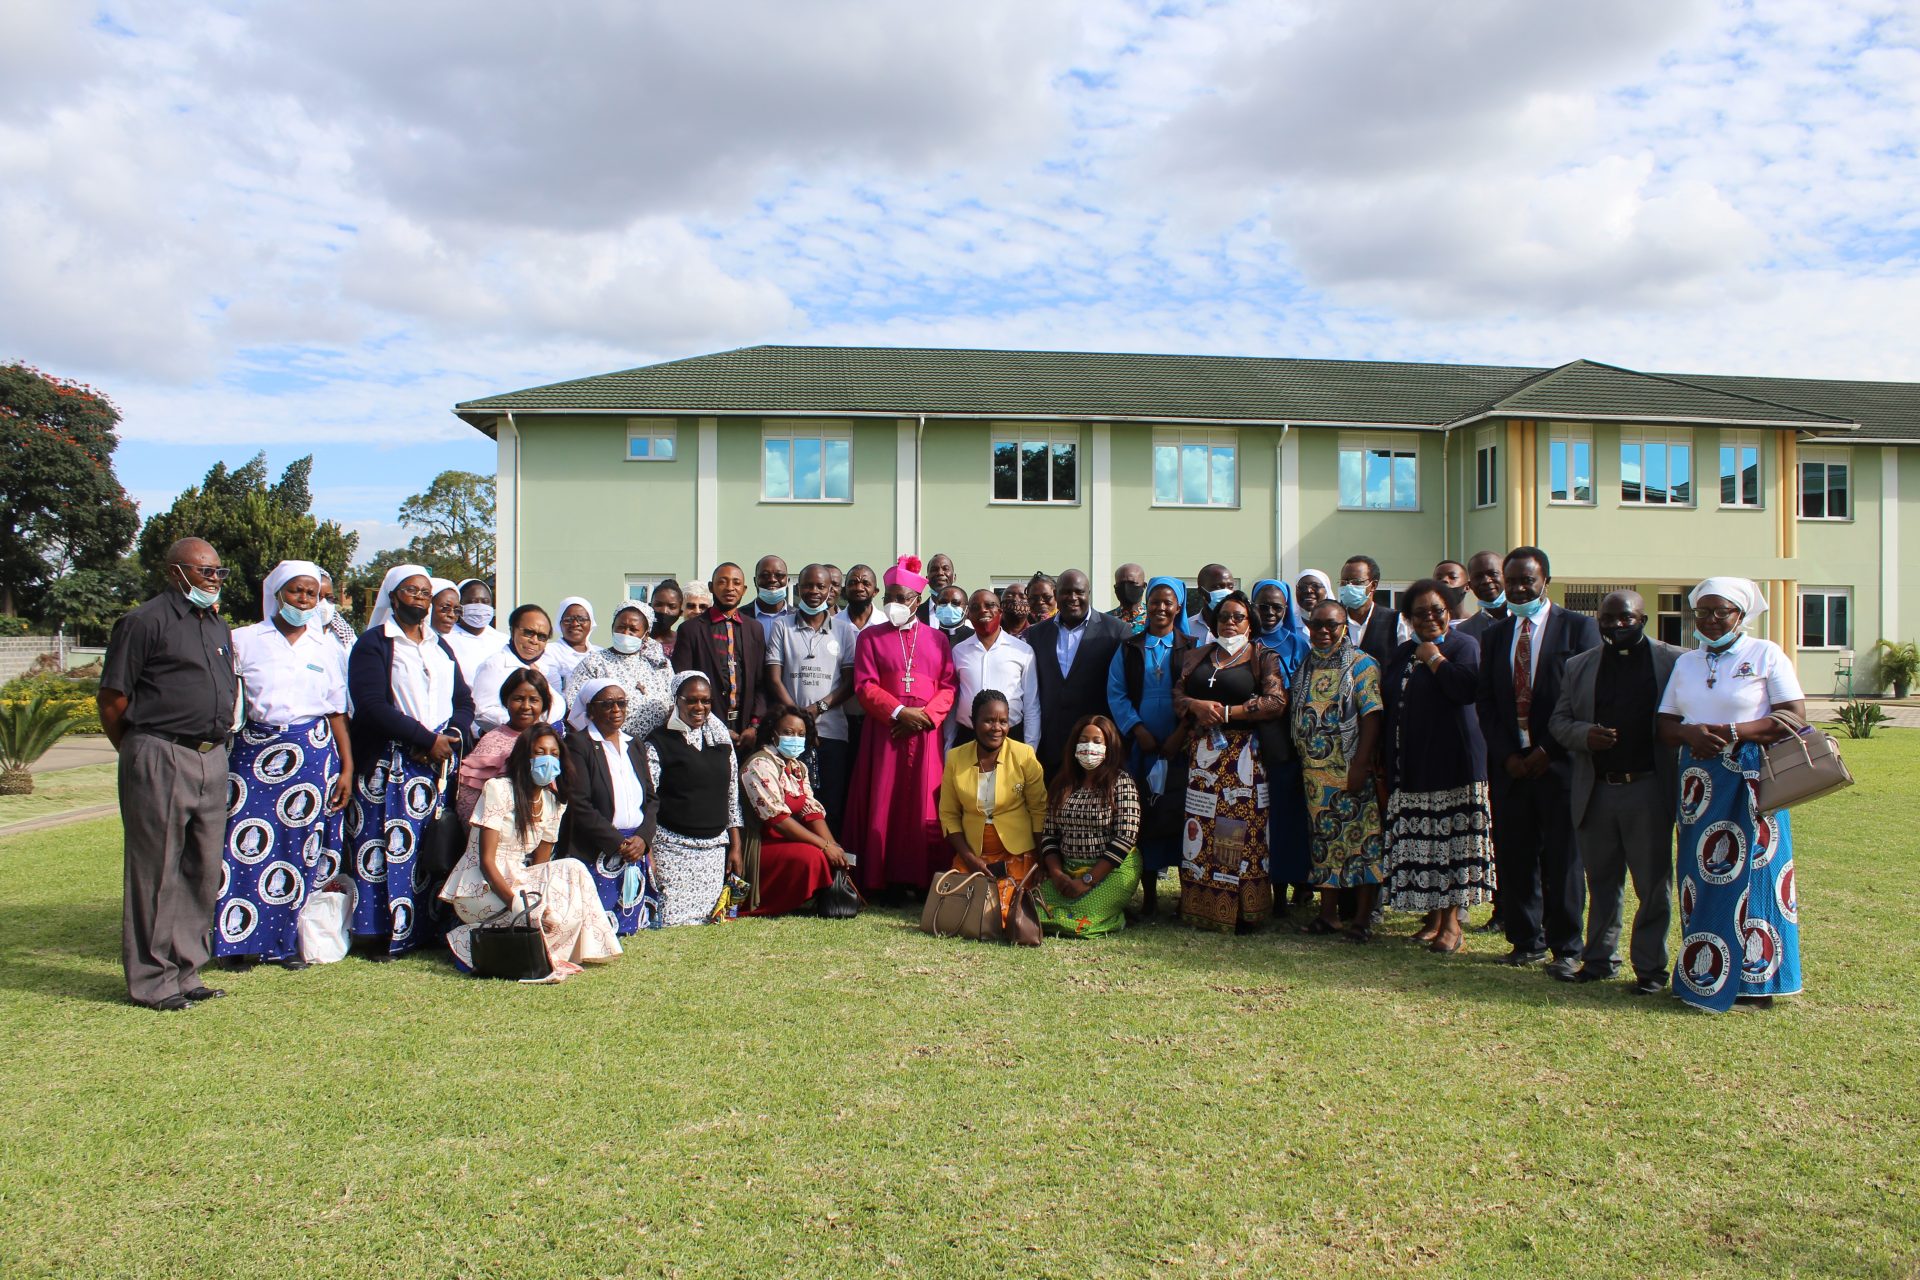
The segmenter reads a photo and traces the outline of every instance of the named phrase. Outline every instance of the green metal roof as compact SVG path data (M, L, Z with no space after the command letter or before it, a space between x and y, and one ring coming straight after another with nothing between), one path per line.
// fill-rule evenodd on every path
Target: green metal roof
M1647 373L1581 360L1554 368L1371 361L1036 351L768 345L673 361L461 402L454 412L486 432L503 412L538 414L567 412L1010 417L1024 416L1175 421L1330 423L1442 428L1488 417L1583 418L1754 423L1920 443L1920 384Z

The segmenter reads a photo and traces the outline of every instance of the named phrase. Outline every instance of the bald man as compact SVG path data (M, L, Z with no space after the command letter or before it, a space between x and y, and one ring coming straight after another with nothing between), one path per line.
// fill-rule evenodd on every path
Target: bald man
M1144 595L1148 579L1143 567L1135 562L1120 565L1114 574L1113 590L1117 605L1109 613L1128 627L1130 634L1139 634L1146 626Z
M178 1011L225 993L200 981L221 877L226 830L228 742L237 720L239 690L229 629L216 610L228 572L214 547L200 538L174 542L165 555L166 590L121 618L111 632L97 699L103 730L118 752L118 796L123 822L124 873L122 951L128 994L133 1003L161 1011Z
M1588 888L1588 917L1581 963L1572 980L1585 983L1611 979L1619 966L1625 879L1630 875L1639 902L1632 923L1629 956L1635 976L1632 992L1652 995L1666 989L1679 766L1677 749L1658 744L1657 710L1681 649L1645 636L1645 602L1638 593L1623 589L1603 598L1598 619L1601 644L1569 659L1550 722L1550 733L1570 753L1572 814Z
M760 623L765 637L770 644L776 627L791 616L788 566L780 556L766 555L757 562L754 576L755 600L744 612Z

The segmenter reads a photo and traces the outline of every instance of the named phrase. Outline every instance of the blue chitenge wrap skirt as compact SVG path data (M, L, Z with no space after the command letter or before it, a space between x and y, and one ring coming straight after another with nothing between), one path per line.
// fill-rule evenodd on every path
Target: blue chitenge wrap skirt
M652 850L630 864L619 853L603 854L586 860L593 873L594 883L609 922L617 935L628 936L645 929L656 929L664 926L661 895L652 867ZM618 831L623 840L633 835L638 828ZM627 875L631 866L634 876Z
M438 938L428 900L436 886L415 883L415 855L425 824L453 802L452 789L439 786L439 769L415 762L399 742L393 741L369 771L357 777L345 831L349 870L359 891L351 929L354 936L387 939L389 954L399 955ZM449 762L447 776L452 777L458 759Z
M270 960L298 959L298 917L309 893L322 888L339 869L344 814L327 814L327 801L341 770L341 761L328 719L320 717L282 728L248 721L236 739L229 755L226 835L212 949L216 956L255 956Z

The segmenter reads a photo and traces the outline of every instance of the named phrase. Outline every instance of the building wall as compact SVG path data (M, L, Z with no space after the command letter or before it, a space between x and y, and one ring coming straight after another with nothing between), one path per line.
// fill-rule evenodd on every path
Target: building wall
M717 427L717 466L720 498L716 563L730 559L742 565L751 579L756 561L768 553L781 555L795 576L809 562L835 563L844 568L862 561L879 569L894 561L892 515L895 498L897 426L893 420L858 419L820 420L850 431L853 499L850 503L767 501L762 494L762 418L724 418ZM699 565L700 577L707 577L713 566Z

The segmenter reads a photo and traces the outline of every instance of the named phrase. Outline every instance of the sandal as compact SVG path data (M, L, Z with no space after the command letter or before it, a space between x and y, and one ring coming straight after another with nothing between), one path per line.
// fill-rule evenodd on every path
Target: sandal
M1437 954L1452 954L1461 950L1464 944L1464 934L1456 934L1451 945L1445 945L1436 938L1427 948Z
M1306 924L1300 927L1298 931L1303 934L1322 936L1335 934L1342 931L1322 917L1316 916Z
M1375 938L1372 929L1363 924L1355 924L1342 931L1345 939L1357 945L1369 944Z

